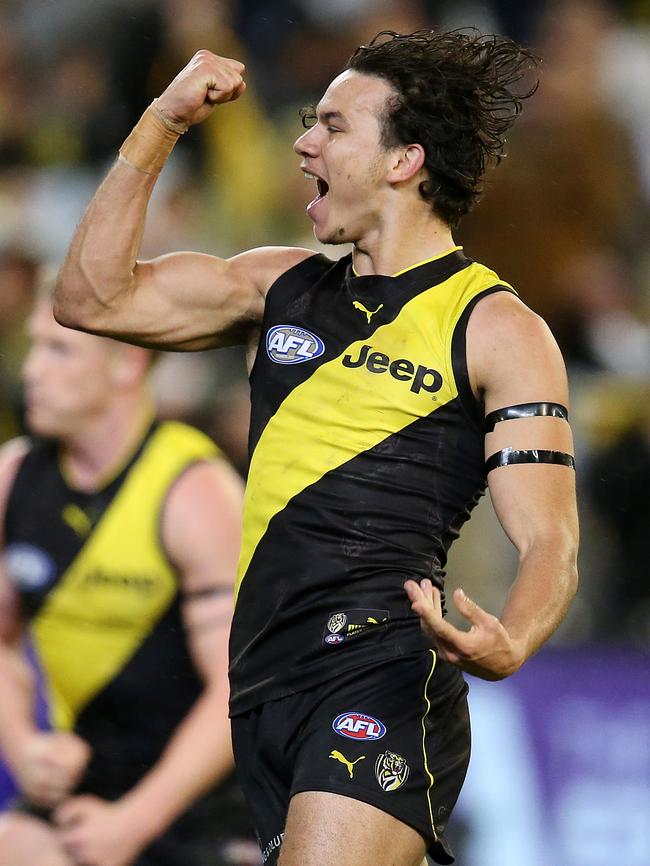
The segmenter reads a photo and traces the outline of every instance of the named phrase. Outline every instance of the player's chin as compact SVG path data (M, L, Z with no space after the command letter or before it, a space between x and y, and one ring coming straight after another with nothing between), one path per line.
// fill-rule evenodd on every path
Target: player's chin
M25 420L28 430L34 435L49 438L59 436L62 432L62 424L57 422L56 416L42 408L33 408L27 407L25 415Z
M343 226L332 227L331 225L322 225L314 224L314 234L317 240L322 244L335 245L349 243L350 239L346 230Z

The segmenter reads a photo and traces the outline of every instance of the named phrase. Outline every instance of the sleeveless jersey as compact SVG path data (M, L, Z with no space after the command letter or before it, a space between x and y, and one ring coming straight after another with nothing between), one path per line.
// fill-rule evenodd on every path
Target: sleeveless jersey
M402 586L407 578L429 578L442 589L448 548L485 488L483 414L472 393L466 366L465 335L468 318L476 302L490 292L512 290L487 268L467 258L457 249L391 276L355 276L349 255L335 263L317 254L284 273L268 292L257 358L251 374L252 410L249 471L235 615L231 636L231 714L241 713L261 702L306 689L350 669L429 646Z
M195 462L217 456L218 450L204 434L177 422L154 424L125 467L100 491L86 494L68 487L59 466L56 443L37 439L21 464L9 498L6 519L6 567L17 590L44 681L52 725L58 729L74 730L94 748L88 778L101 780L102 793L110 797L112 780L117 788L128 788L157 760L171 734L201 692L202 685L190 657L181 620L178 575L161 546L159 521L167 493L185 469Z

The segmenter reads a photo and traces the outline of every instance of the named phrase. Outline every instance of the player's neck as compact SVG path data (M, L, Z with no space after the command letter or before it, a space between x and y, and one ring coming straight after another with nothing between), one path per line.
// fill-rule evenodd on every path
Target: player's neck
M103 413L82 426L78 433L71 435L61 442L60 459L61 468L67 483L73 488L88 492L100 489L119 473L129 460L152 421L154 414L154 406L148 395L144 398L140 394L136 399L127 398L123 401L117 401Z
M409 209L394 208L389 210L386 218L355 243L353 253L353 262L356 273L360 275L370 275L377 274L392 275L422 262L451 251L456 245L450 227L435 217L428 207L417 206Z

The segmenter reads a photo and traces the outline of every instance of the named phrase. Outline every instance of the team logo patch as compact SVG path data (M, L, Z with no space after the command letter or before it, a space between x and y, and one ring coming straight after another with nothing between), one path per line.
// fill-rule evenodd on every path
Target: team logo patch
M331 646L340 645L349 640L360 636L371 629L376 629L386 624L389 619L389 611L373 609L352 609L329 614L323 638L325 644Z
M376 778L381 788L386 792L392 792L403 786L407 781L409 774L409 767L405 760L402 756L387 750L379 755L375 764L375 772Z
M365 714L354 712L345 712L336 717L332 724L333 730L339 735L348 739L361 740L377 740L384 736L386 732L386 727L382 722L374 717Z
M267 332L266 343L267 354L272 361L279 364L296 364L305 362L318 357L323 354L325 347L323 341L316 335L305 329L289 325L276 325Z
M50 584L56 575L56 566L50 555L40 548L30 544L21 542L9 545L5 551L4 563L10 578L18 588L28 592L40 589Z
M343 629L347 622L347 616L345 613L341 612L332 615L328 621L327 625L328 631L335 633L339 632Z
M350 761L338 750L332 750L330 753L329 758L337 761L345 765L348 771L350 779L353 779L355 764L365 759L365 756L361 756L354 761Z

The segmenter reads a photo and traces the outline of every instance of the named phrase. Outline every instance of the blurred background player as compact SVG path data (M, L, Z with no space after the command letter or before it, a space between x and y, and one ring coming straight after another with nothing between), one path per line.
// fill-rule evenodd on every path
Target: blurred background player
M227 647L232 605L232 586L239 543L242 483L211 441L199 431L178 422L157 423L148 387L151 351L64 329L53 320L50 295L42 294L27 321L31 347L24 365L26 418L32 437L12 440L3 447L0 465L0 504L4 557L0 580L0 743L22 795L14 810L0 818L0 845L2 866L128 866L198 866L255 863L257 855L234 780L227 707ZM23 637L28 635L42 672L53 730L39 730L34 720L35 677L23 654Z

